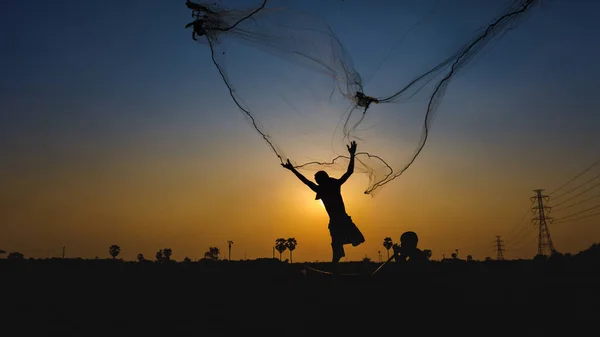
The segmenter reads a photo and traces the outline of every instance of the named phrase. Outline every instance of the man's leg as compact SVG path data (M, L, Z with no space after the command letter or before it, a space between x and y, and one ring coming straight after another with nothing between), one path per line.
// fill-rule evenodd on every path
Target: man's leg
M331 243L332 249L332 265L330 269L331 273L335 275L339 274L339 260L346 255L342 243L338 241L332 241L332 245Z
M338 242L333 241L331 244L332 248L332 262L334 263L338 263L341 258L345 256L345 252L343 246L343 244Z

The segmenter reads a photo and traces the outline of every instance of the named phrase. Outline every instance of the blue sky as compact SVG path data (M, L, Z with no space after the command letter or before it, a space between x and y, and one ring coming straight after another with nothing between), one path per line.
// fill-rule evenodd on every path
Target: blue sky
M72 132L73 126L78 125L88 132L114 132L123 138L136 125L151 125L186 120L207 120L220 116L207 112L227 101L227 94L219 80L204 46L191 43L188 31L181 28L189 19L189 12L182 3L174 1L92 2L62 1L57 3L8 1L3 4L5 16L2 21L3 59L2 76L3 132L25 130ZM566 1L549 1L529 16L517 30L510 32L477 62L473 68L465 70L462 80L452 90L478 83L488 83L498 89L485 94L489 97L511 95L527 89L527 95L537 102L544 96L562 94L561 103L573 114L593 118L594 102L591 97L598 66L596 62L600 47L593 42L599 32L593 23L598 3L578 1L572 5ZM375 29L381 27L393 27L398 13L392 10L408 8L425 13L431 2L423 3L422 8L399 3L395 7L384 1L375 2L367 7L356 1L323 1L317 13L332 26L354 59L358 71L365 69L368 91L389 93L394 89L378 85L377 78L403 66L392 58L407 51L401 48L396 49L387 60L388 65L379 63L397 41L397 34L391 29ZM562 119L550 117L563 113L555 108L546 111L550 116L540 123L554 129L562 124ZM509 112L528 120L528 114L513 109ZM380 66L379 71L373 75L372 64ZM428 50L414 52L415 59ZM462 22L458 19L446 19L450 22ZM492 119L497 113L487 113ZM442 9L454 8L445 4ZM449 34L440 33L439 39ZM351 23L363 21L364 25Z

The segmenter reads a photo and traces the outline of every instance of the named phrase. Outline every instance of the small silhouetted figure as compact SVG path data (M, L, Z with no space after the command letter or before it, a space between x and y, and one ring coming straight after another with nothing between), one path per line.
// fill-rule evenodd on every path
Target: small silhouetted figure
M398 247L397 245L393 247L394 253L393 257L396 262L407 262L405 261L417 262L428 261L428 259L424 252L417 248L418 241L418 237L416 233L411 231L409 231L402 234L400 238L400 244Z
M330 232L333 257L331 262L336 263L345 256L344 245L351 244L355 247L366 241L364 236L353 222L350 216L347 214L341 193L341 187L353 173L356 149L356 142L353 141L350 146L347 146L350 154L350 161L346 173L338 179L332 178L324 171L320 171L315 174L315 178L316 184L309 180L296 170L289 160L282 166L293 172L299 179L313 190L316 194L315 200L322 200L330 219L328 228Z

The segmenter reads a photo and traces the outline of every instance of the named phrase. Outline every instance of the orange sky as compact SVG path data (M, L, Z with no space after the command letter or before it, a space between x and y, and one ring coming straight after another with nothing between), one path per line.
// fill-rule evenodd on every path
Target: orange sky
M99 159L76 144L63 164L42 156L24 154L3 168L3 188L0 193L0 248L36 257L60 256L63 244L69 257L107 257L110 244L121 245L123 259L134 259L139 252L150 258L160 248L172 248L174 259L200 258L209 246L217 246L226 254L228 240L233 240L232 259L270 257L275 238L295 237L299 243L293 257L295 261L329 260L330 251L326 212L311 191L286 170L280 167L261 140L248 128L247 132L238 133L230 142L221 144L217 154L213 143L197 141L196 156L176 153L176 147L163 137L155 135L121 147ZM552 169L537 169L543 155L513 156L496 149L492 155L474 143L448 146L434 135L428 148L407 173L385 187L373 198L362 193L367 183L364 176L354 175L343 188L348 212L366 236L366 244L346 248L348 260L359 260L366 255L376 260L384 237L389 236L396 242L403 231L412 230L420 234L420 247L432 249L436 260L458 248L460 255L470 254L479 259L494 255L493 244L496 235L507 236L517 225L527 207L534 188L554 188L583 169L582 165L555 163ZM550 230L557 250L565 252L578 252L598 240L600 230L592 220L551 226ZM506 257L531 257L536 251L535 234L533 228L523 231L529 238L518 237L523 243L514 249L507 243ZM127 147L136 145L157 150L144 153Z

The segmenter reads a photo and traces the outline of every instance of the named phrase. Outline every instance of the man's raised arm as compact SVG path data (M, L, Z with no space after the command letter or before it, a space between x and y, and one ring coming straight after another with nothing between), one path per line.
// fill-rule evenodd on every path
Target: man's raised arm
M317 185L313 182L309 180L305 177L299 172L298 172L290 162L288 158L287 163L281 165L295 174L302 182L308 186L315 192L317 192Z
M348 150L350 154L350 160L347 171L346 172L339 180L340 184L342 184L353 174L354 170L354 166L356 149L357 146L355 141L352 141L350 146L347 146Z

